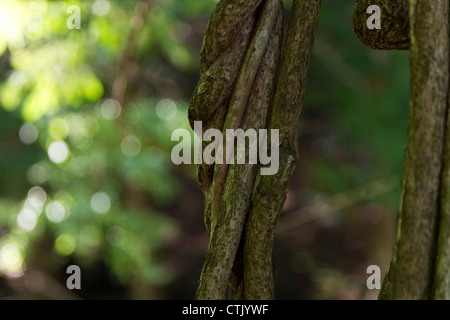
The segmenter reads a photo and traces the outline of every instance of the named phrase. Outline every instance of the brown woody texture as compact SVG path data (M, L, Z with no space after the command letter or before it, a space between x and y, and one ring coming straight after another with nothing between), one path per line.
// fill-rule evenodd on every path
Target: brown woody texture
M205 206L205 223L210 236L210 241L196 296L197 299L225 299L229 288L235 297L243 299L273 299L274 277L272 257L272 246L276 223L286 196L287 188L297 161L295 142L297 120L301 110L307 72L319 15L320 0L294 0L286 41L283 49L283 4L281 0L221 0L213 12L206 31L201 56L201 78L190 103L189 114L191 125L196 121L203 121L203 129L216 128L224 132L228 129L256 129L271 128L280 130L280 169L278 175L259 177L259 165L211 165L201 164L198 168L199 182L206 195Z
M363 44L368 46L373 49L388 50L398 49L399 50L408 50L410 46L409 19L408 0L358 0L356 4L353 16L353 29L358 38ZM371 14L367 13L367 8L372 5L377 5L381 11L381 29L374 29L370 30L367 26L367 21Z
M449 121L450 51L450 35L449 28L450 12L448 0L422 0L370 1L370 4L379 4L382 8L382 31L369 30L363 26L363 18L356 16L362 14L364 7L369 5L369 1L361 0L356 3L355 14L353 18L355 32L362 42L375 49L411 49L411 83L410 120L405 154L401 201L398 219L397 242L391 264L381 290L379 299L450 299L450 125ZM409 36L404 32L409 29Z

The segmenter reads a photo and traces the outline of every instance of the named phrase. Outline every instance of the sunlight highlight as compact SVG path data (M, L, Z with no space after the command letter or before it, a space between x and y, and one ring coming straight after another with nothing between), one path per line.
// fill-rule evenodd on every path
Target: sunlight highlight
M66 161L69 155L69 149L67 143L63 141L56 141L52 143L51 143L48 149L48 155L51 161L57 164L60 164Z
M99 214L103 214L107 213L110 209L111 203L110 197L105 193L104 192L100 192L93 195L90 202L91 207L94 212Z
M48 219L52 222L57 224L58 223L62 222L65 218L66 214L64 205L61 202L57 201L52 201L47 205L46 210L46 215Z

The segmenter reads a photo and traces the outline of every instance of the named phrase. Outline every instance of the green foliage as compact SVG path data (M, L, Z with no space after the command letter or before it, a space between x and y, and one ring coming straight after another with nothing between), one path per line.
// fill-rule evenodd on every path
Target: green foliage
M171 132L180 127L188 128L186 102L163 99L137 99L122 106L107 97L118 70L104 71L120 61L130 33L130 25L139 1L27 1L3 0L0 5L0 55L9 55L9 68L2 72L0 87L0 119L2 138L0 145L0 191L0 274L13 275L24 271L28 262L28 258L42 239L51 238L54 244L45 255L53 263L62 266L71 258L80 265L87 266L104 261L123 285L128 285L136 275L152 284L164 284L170 280L171 274L154 256L166 242L177 235L177 225L159 209L176 201L180 191L177 173L173 169L170 158ZM196 53L174 34L174 22L208 12L215 3L190 5L185 0L180 7L177 1L154 2L149 19L138 42L136 58L147 59L165 55L176 68L193 70ZM82 9L82 30L69 30L65 24L69 15L66 11L69 5L79 5ZM193 167L184 173L194 178Z

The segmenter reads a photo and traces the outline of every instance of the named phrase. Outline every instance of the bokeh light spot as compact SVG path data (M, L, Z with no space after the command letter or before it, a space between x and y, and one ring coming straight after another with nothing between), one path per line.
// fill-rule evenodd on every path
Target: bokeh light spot
M17 223L20 228L25 231L29 232L33 231L37 224L38 215L32 210L28 208L23 208L20 212L17 217Z
M1 253L1 257L4 264L8 265L13 265L17 264L20 260L20 253L18 249L15 245L7 244L2 248Z
M107 231L106 236L107 242L114 246L120 246L124 243L126 238L126 234L124 230L122 228L115 226L116 227L112 227Z
M48 155L51 161L57 164L64 163L62 162L66 161L69 155L69 149L67 144L63 141L56 141L51 143L48 149Z
M28 170L27 175L28 180L33 184L39 185L40 184L44 184L48 179L48 170L45 165L41 164L42 163L39 163L35 164Z
M62 140L66 138L68 136L69 132L69 126L67 122L64 119L60 118L54 118L50 123L48 127L48 131L51 137L56 140Z
M45 202L47 198L47 195L45 191L40 187L34 187L29 190L28 194L27 199L33 207L38 208L36 209L41 209Z
M177 112L177 108L176 103L169 99L163 99L157 104L156 108L156 112L159 118L166 121L170 120L174 118Z
M37 140L38 136L38 132L36 128L33 124L29 123L23 125L22 126L19 131L19 137L23 144L30 145L32 144Z
M104 214L108 212L110 208L111 204L111 202L110 198L107 194L103 192L99 192L99 193L94 194L91 199L90 204L93 211L99 214Z
M49 220L54 223L59 223L63 221L65 217L65 210L64 206L61 202L57 201L52 201L54 202L49 203L46 208L46 215Z
M140 154L141 148L141 143L139 139L137 137L133 136L128 136L122 141L121 148L123 154L127 157L131 158L136 156Z
M55 241L55 249L60 255L64 256L68 256L74 252L76 248L76 244L75 239L71 236L67 234L63 234L58 237Z
M110 12L111 6L108 0L96 0L93 5L92 8L93 13L98 16L104 16L108 14Z
M113 99L108 99L102 104L101 111L103 117L108 120L114 120L118 118L120 116L121 112L121 107L118 101L117 101Z

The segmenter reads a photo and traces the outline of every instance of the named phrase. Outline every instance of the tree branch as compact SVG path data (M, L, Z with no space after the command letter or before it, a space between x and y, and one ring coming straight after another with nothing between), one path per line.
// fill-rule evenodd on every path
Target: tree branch
M141 0L137 8L139 8L132 21L134 22L131 27L127 43L122 53L118 74L114 80L112 88L111 97L117 101L123 107L125 106L126 98L126 93L128 86L130 70L134 61L134 52L136 45L136 43L148 17L153 0Z

